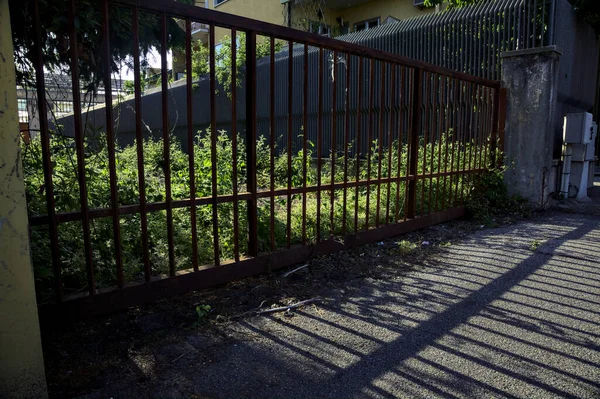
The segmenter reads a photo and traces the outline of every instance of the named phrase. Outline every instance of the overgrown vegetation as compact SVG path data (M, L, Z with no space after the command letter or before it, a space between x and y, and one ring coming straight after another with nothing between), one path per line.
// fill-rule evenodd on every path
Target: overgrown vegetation
M469 198L466 203L466 207L470 217L477 221L482 223L487 226L494 226L498 224L498 219L502 217L511 216L523 217L528 215L530 211L529 204L524 198L517 194L510 195L506 184L503 177L506 167L502 167L495 169L489 169L485 172L476 176L471 187Z
M215 48L215 77L220 86L226 89L225 94L229 97L231 96L232 76L231 77L232 65L235 61L236 71L236 86L242 88L243 72L246 66L246 33L241 33L236 36L236 57L233 61L232 42L231 37L226 35ZM192 52L192 74L195 80L207 75L210 71L210 49L199 41ZM271 44L270 40L257 40L256 51L256 60L261 59L270 55L270 48ZM273 44L275 54L283 48L283 42L279 40L275 40Z
M380 224L405 218L406 183L400 179L381 185L381 190L374 184L335 190L333 194L333 225L330 218L331 206L331 190L322 191L319 208L315 192L306 195L306 234L309 241L315 241L318 227L323 238L342 234L345 219L346 232L364 228L368 217L371 228L378 219ZM72 139L53 134L51 144L56 212L78 212L80 208L76 156ZM470 143L458 143L444 136L441 143L421 143L418 159L418 174L442 171L462 170L487 161L480 146ZM87 199L90 209L111 207L108 159L104 133L89 133L85 141ZM378 166L381 153L381 177L406 176L407 147L394 142L390 152L373 141L370 155L363 153L358 163L351 147L348 151L348 181L355 181L357 172L360 180L375 179L379 176ZM63 283L67 294L86 289L86 272L81 222L68 222L59 224L59 241ZM417 181L416 203L417 213L424 214L452 207L463 199L471 189L472 179L455 176L442 176ZM112 218L92 219L91 232L95 276L99 287L116 285ZM29 215L47 214L40 141L36 138L23 147L24 172ZM144 277L140 214L133 214L120 217L124 271L126 281L135 281ZM143 143L145 189L148 202L165 202L165 174L162 142L146 139ZM31 231L32 253L40 301L52 297L52 276L48 226L36 226ZM136 145L131 145L116 151L119 205L139 205L139 192ZM270 147L263 136L257 143L257 178L259 190L269 189L272 173L275 189L286 188L288 183L288 154L283 151L275 155L273 171L270 165ZM147 213L151 266L155 276L169 271L169 252L165 210ZM190 268L192 263L191 220L189 208L173 209L175 265L177 270ZM210 132L198 132L195 140L194 155L196 198L212 195ZM171 186L173 201L190 198L189 156L183 151L179 142L173 138L170 143ZM217 189L219 195L233 194L233 161L232 140L226 131L216 133ZM212 219L212 205L201 205L197 207L198 261L201 265L214 263ZM290 154L292 187L302 187L305 168L307 187L318 184L318 172L314 158L314 146L311 142L305 158L301 148ZM218 204L219 251L221 260L234 258L234 206L232 202ZM287 242L287 195L273 198L276 248L284 248ZM271 198L262 198L258 204L259 251L270 251ZM344 182L344 149L338 149L335 158L335 172L332 178L331 158L323 159L321 173L322 185ZM303 219L302 194L291 195L291 244L302 243ZM242 136L237 138L237 162L238 192L246 192L246 149ZM246 201L239 201L239 251L243 256L247 251ZM316 219L319 211L321 216L319 226Z

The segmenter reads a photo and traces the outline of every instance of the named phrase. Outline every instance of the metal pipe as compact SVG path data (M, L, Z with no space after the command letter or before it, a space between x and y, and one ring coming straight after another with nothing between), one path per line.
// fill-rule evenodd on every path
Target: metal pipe
M572 144L568 143L563 146L563 161L561 177L561 181L560 194L563 199L569 198L569 190L571 169L572 149Z

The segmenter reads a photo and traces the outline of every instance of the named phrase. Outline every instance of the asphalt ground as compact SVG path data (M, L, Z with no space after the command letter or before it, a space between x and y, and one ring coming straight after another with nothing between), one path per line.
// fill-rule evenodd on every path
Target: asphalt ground
M494 229L481 230L429 257L425 263L407 272L380 278L366 278L347 287L332 290L324 301L298 309L291 315L283 313L247 318L223 326L223 335L191 334L183 341L159 347L151 354L130 355L139 372L147 375L143 390L132 391L122 380L83 397L90 399L112 397L207 398L600 398L600 216L569 213L549 213L534 219Z

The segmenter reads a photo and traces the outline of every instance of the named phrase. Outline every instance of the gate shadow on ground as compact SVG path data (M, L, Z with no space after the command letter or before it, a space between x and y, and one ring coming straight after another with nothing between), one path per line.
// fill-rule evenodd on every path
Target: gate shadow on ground
M470 241L453 246L427 266L387 279L366 279L338 295L334 293L324 306L307 307L292 317L281 315L248 319L227 328L226 332L233 340L212 350L204 343L190 339L186 344L194 354L156 368L154 397L203 397L218 398L242 397L263 398L433 397L453 398L508 397L546 398L555 397L600 398L600 270L596 253L600 255L600 218L562 215L538 224L531 223L479 233ZM529 247L533 238L543 241L534 251Z
M330 306L320 313L313 309L290 321L274 317L268 320L249 320L241 325L256 340L245 349L256 353L246 358L246 365L254 369L248 379L240 380L240 385L234 377L231 394L243 392L264 397L442 396L441 397L599 397L597 368L600 367L600 303L597 261L594 254L600 253L600 241L595 239L598 222L572 225L565 235L565 225L548 226L542 233L548 241L535 251L527 248L527 237L539 236L539 231L518 231L509 244L496 242L494 230L479 241L441 255L435 269L415 272L397 281L370 281L336 306ZM249 363L262 349L272 354ZM569 253L581 253L584 248L583 258L569 261ZM277 385L264 384L265 377ZM211 390L210 395L225 396ZM572 265L562 270L562 263Z

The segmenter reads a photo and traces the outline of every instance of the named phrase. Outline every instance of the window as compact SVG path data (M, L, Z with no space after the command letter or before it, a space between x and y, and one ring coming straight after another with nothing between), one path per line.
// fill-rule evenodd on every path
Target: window
M227 0L213 0L213 6L215 7L226 1Z
M380 18L364 21L357 23L354 25L354 29L356 32L366 30L377 27L380 23Z
M19 122L22 123L26 123L29 121L29 117L27 107L27 100L25 99L18 99L18 112Z
M331 31L331 27L321 22L315 21L309 21L309 32L317 34L322 35L330 36Z

